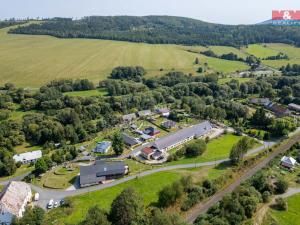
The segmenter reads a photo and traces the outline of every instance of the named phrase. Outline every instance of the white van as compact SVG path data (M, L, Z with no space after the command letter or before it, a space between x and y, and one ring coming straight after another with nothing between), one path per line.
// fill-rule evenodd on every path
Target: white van
M53 208L54 200L52 198L47 205L48 210L49 209L52 209Z
M39 199L39 193L35 193L34 197L34 201L38 201Z

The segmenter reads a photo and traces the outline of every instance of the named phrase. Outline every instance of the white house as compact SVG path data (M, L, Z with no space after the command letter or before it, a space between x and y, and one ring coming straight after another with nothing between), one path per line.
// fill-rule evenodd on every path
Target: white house
M20 218L22 217L24 212L25 212L25 208L32 198L32 193L29 185L24 182L19 182L13 181L8 184L8 185L4 190L0 198L0 224L10 224L14 216L15 217Z
M24 164L28 164L34 162L35 162L40 158L42 157L42 152L41 150L37 150L37 151L28 152L20 154L17 154L13 156L13 158L15 161L16 162L20 162Z
M296 164L297 163L295 159L291 157L283 156L281 160L281 166L291 169L294 168L294 167Z

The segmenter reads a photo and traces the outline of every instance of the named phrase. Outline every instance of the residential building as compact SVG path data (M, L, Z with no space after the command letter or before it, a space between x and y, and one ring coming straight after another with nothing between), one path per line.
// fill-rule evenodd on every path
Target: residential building
M133 147L139 144L140 144L140 140L139 142L136 138L132 137L125 133L122 133L122 137L124 142L127 146Z
M170 110L166 108L159 108L161 109L156 109L156 113L164 117L169 117L170 113Z
M150 160L152 155L153 155L155 151L154 150L153 148L147 147L141 150L141 154L140 155L144 158L148 160Z
M152 115L152 111L150 110L145 110L137 112L138 117L142 117L140 118L151 116Z
M167 136L161 138L157 140L153 143L153 147L158 150L164 152L162 151L167 151L171 149L179 146L195 138L199 138L204 136L208 134L212 130L212 126L210 122L209 121L205 121L201 123L187 128L182 129Z
M136 114L134 113L130 114L124 115L122 117L123 122L128 123L130 123L136 119Z
M31 200L32 198L32 194L30 186L24 182L21 182L11 181L5 188L1 194L0 201L0 224L11 224L12 219L15 217L20 218L22 217L24 212L27 205Z
M275 103L271 103L267 105L266 108L270 110L274 113L276 117L281 117L288 116L290 115L290 111L282 106L279 105Z
M42 157L42 152L41 150L37 150L37 151L28 152L14 155L13 158L15 161L16 162L20 162L24 164L34 163L35 162L40 158Z
M96 148L95 147L94 152L99 153L105 154L108 153L108 152L112 145L111 142L107 141L102 141L104 142L98 142Z
M85 187L93 185L99 184L107 180L110 180L122 177L127 174L128 174L129 170L129 167L122 161L110 161L112 162L97 160L94 165L86 166L81 166L80 169L80 187Z
M281 160L281 166L285 167L289 169L293 169L296 164L297 163L295 159L291 157L283 156Z
M149 141L147 140L153 139L153 136L148 135L146 134L142 134L140 137L141 140L144 141Z
M253 98L248 101L252 104L266 106L270 104L271 102L272 101L268 98Z
M299 112L300 112L300 105L292 103L291 103L288 105L289 109Z
M172 128L176 127L176 122L168 120L168 121L163 122L161 125L166 128L168 129L172 129Z
M145 135L146 134L152 136L154 136L160 133L160 130L156 129L158 128L153 127L149 127L147 128L143 131Z

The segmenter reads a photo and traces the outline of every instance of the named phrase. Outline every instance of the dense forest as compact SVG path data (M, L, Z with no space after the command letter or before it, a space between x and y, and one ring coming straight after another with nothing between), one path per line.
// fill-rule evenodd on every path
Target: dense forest
M73 20L69 18L55 18L39 24L34 24L24 27L20 27L10 30L11 33L22 34L50 35L61 38L87 38L116 40L138 42L171 44L200 45L213 45L236 46L241 46L256 43L285 43L300 46L300 31L298 27L263 25L225 25L209 23L193 19L179 17L165 16L147 16L143 17L125 16L108 17L96 16L86 17L79 20Z
M8 20L0 21L0 29L11 26L16 25L24 24L26 22L24 21L19 21L12 19L10 20Z

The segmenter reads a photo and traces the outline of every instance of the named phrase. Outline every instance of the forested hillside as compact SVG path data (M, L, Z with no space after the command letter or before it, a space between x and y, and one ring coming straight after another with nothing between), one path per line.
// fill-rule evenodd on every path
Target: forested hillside
M158 43L166 43L192 45L213 45L240 46L255 43L285 43L300 46L300 31L299 27L284 27L268 25L228 25L214 24L188 18L165 16L148 16L144 17L122 16L110 17L94 16L85 18L78 20L74 20L67 18L55 18L39 24L32 24L28 26L21 27L10 30L11 33L30 34L37 34L50 35L61 38L86 38L103 39L127 41L137 42Z
M3 28L15 25L22 24L26 23L26 21L22 21L10 20L3 20L5 21L0 21L0 29Z

